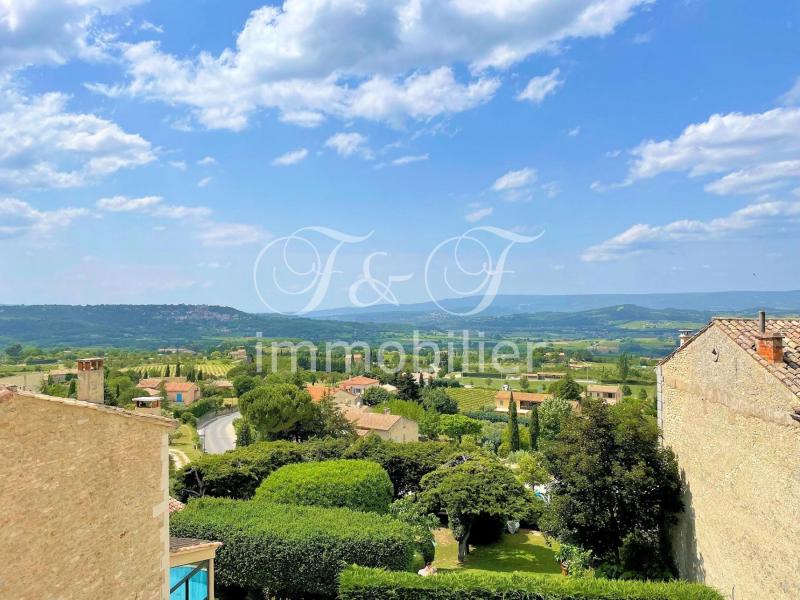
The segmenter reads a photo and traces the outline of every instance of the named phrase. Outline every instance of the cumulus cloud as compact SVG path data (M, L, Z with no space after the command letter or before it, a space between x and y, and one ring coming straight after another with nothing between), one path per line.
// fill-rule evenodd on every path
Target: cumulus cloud
M782 95L780 99L783 105L792 106L800 104L800 77L798 77L793 85L787 92Z
M122 169L140 166L155 160L155 154L150 143L139 135L128 133L112 121L89 114L67 112L68 96L58 93L51 93L35 96L26 96L12 88L0 88L0 186L13 189L32 188L65 188L81 186Z
M800 201L779 201L775 200L751 204L726 216L706 221L685 219L672 222L665 225L636 224L623 232L599 244L587 248L580 257L587 262L598 262L616 260L636 255L672 244L714 239L738 232L763 228L777 224L800 224Z
M305 148L301 148L296 150L288 152L276 158L272 161L272 166L287 166L297 164L306 158L308 154L308 150Z
M101 58L107 53L110 35L97 25L103 17L138 3L143 0L91 0L69 1L47 0L27 0L23 1L7 1L0 3L0 70L16 69L34 65L60 65L75 57L94 59Z
M332 148L341 156L348 157L355 154L367 159L373 158L373 154L371 150L367 145L367 138L361 134L354 132L348 133L340 132L328 138L325 143L325 147Z
M112 213L139 213L155 218L163 218L179 220L191 220L195 236L203 246L240 246L264 242L269 236L259 225L219 222L213 219L213 210L204 206L189 206L166 204L161 196L149 196L138 198L130 198L123 195L99 199L95 205L100 210Z
M535 104L540 104L549 95L550 95L563 85L564 80L559 79L560 69L556 68L547 75L534 77L528 83L524 90L517 95L516 99L522 101L529 101Z
M733 113L712 115L707 121L689 126L676 138L662 141L646 140L630 152L633 158L626 180L620 185L628 185L636 181L653 177L666 172L685 172L691 177L718 177L706 185L706 190L719 194L749 194L782 187L798 180L797 163L800 158L800 108L783 107L752 114Z
M165 52L153 41L120 46L129 79L122 85L93 86L95 90L111 94L125 93L188 107L199 121L209 128L243 129L256 111L277 108L281 121L315 127L328 115L344 119L360 118L397 123L407 118L423 120L436 116L468 110L491 99L501 82L486 71L506 69L537 52L550 51L569 40L610 34L648 0L572 0L558 3L415 0L310 0L302 2L285 2L281 7L267 6L252 11L232 46L215 55L204 51L194 57L180 58ZM458 82L451 68L457 64L469 64L471 75Z
M0 240L19 237L28 235L45 236L52 234L55 230L69 226L76 218L88 215L88 210L80 208L66 208L47 211L36 209L28 203L14 198L0 198Z

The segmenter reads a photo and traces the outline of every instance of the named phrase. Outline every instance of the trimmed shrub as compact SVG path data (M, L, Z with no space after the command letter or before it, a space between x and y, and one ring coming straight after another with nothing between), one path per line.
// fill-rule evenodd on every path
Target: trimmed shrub
M224 545L217 551L215 563L215 580L222 586L268 591L267 597L306 597L314 595L333 597L336 591L338 574L345 565L350 564L399 570L410 569L416 546L412 528L391 517L336 508L326 508L213 498L201 498L188 503L187 508L170 516L170 535L222 541Z
M340 574L339 596L340 600L379 600L390 598L397 600L459 600L466 597L472 600L722 600L722 595L706 586L684 582L660 582L622 581L593 578L576 578L557 575L537 575L520 573L454 572L425 577L407 573L395 573L379 569L351 566Z
M252 497L260 483L271 473L284 465L293 463L317 461L339 458L349 444L347 440L319 440L302 443L296 443L283 441L271 442L261 442L233 450L220 455L206 454L188 464L177 473L176 478L175 494L184 502L191 498L205 496L224 497L246 499Z
M378 436L370 435L360 439L343 454L343 458L371 460L380 464L388 473L394 488L395 497L400 498L410 493L419 491L421 477L442 465L460 452L447 442L417 442L401 443L381 440Z
M326 507L340 507L369 512L386 513L393 498L393 487L388 475L382 467L375 462L360 460L334 460L324 462L292 464L281 467L267 477L257 489L254 499L274 503L312 505Z

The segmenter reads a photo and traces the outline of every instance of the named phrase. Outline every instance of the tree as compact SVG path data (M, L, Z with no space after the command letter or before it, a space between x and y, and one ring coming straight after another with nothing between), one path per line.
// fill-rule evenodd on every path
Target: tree
M69 381L68 392L68 397L72 398L76 398L77 396L77 390L76 383L77 383L75 379L73 379Z
M175 369L175 375L176 377L180 377L181 375L181 365L180 361L177 361Z
M626 382L628 379L630 371L630 356L624 352L618 357L617 366L618 375L621 381Z
M550 384L548 392L555 397L570 401L581 402L583 389L574 379L571 373L568 371L565 377Z
M482 428L482 423L478 420L462 415L452 415L446 414L440 416L439 423L439 429L442 434L454 440L460 445L464 435L476 435L480 433Z
M312 424L319 416L308 392L290 384L274 384L257 387L239 397L239 409L244 418L267 440L288 439L298 441L311 436Z
M519 425L517 415L517 408L513 396L513 392L510 393L508 416L508 427L510 451L514 452L520 450L520 438Z
M18 360L22 355L23 349L22 344L16 343L10 345L5 348L5 352L10 358L14 360Z
M259 382L258 378L247 375L239 375L233 379L232 384L237 397L240 397L255 388Z
M555 439L561 430L564 423L571 413L571 408L568 402L562 398L555 397L544 400L539 407L538 414L540 425L540 434L538 440L539 444L543 441L551 441Z
M520 386L521 390L526 392L530 389L530 385L529 381L527 377L523 375L520 380Z
M244 447L252 444L254 440L252 431L250 425L247 421L242 420L238 425L236 433L236 447Z
M434 411L426 411L425 415L418 423L419 429L419 433L430 440L434 440L438 439L441 427L440 422L440 414Z
M166 385L163 379L160 383L158 388L161 401L161 408L164 410L169 410L169 399L168 394L166 390Z
M540 432L539 415L538 404L533 403L531 407L529 418L530 444L531 450L534 451L538 450L538 443Z
M519 518L525 514L530 501L529 493L506 467L495 461L484 460L469 460L451 466L446 465L424 476L421 481L421 500L426 503L430 511L435 513L443 510L447 513L449 526L458 544L458 561L463 563L469 551L469 542L476 520L483 515L502 519Z
M518 474L521 480L532 488L537 485L546 484L552 480L552 476L547 469L544 459L540 453L536 452L523 454L518 463Z
M364 391L361 395L361 400L363 404L370 406L379 405L389 401L394 396L388 391L379 385L374 385L364 390Z
M166 365L166 368L164 373L164 377L170 377L170 365Z
M410 373L406 372L398 376L396 386L398 390L397 394L399 398L406 400L418 400L419 396L419 387Z
M621 390L623 395L623 397L628 397L632 395L632 390L628 384L622 386Z
M421 395L423 405L426 410L433 411L442 414L454 414L458 413L458 405L456 401L448 395L444 389L437 387L432 387L428 386L424 390Z
M641 387L638 393L638 398L641 400L647 400L648 398L648 394L646 389Z
M589 549L599 558L650 577L663 577L672 572L667 531L682 507L677 463L671 450L663 448L659 442L659 431L655 418L644 414L636 403L624 403L611 407L596 399L589 399L583 404L582 415L569 418L553 443L547 445L543 451L547 466L555 479L551 487L551 500L541 521L542 529L564 541Z

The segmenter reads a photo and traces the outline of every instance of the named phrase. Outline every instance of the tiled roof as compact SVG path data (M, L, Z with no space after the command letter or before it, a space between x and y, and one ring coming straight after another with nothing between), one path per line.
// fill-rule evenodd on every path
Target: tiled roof
M315 385L309 384L306 386L306 390L310 395L313 401L318 402L322 400L326 395L326 394L332 396L334 392L334 390L328 386L322 385Z
M380 384L379 380L363 376L356 376L340 382L340 387L360 386L373 385Z
M768 371L790 388L795 395L800 396L800 319L767 319L766 324L766 333L781 333L784 337L784 361L780 363L772 363L761 357L756 350L756 339L759 334L759 327L758 320L752 319L720 318L714 318L711 324L717 326Z
M165 390L168 392L187 392L197 388L196 384L189 382L171 382L165 384Z
M345 417L355 425L359 429L388 431L397 423L401 420L400 416L388 414L368 412L357 409L346 409L344 413Z
M593 392L621 393L621 387L617 385L601 385L589 384L586 391Z
M552 397L550 394L534 393L513 391L513 395L515 402L524 401L540 403ZM511 393L510 391L498 391L495 397L496 400L506 400L510 399Z
M211 541L193 538L173 537L171 535L169 543L170 554L209 547L217 547L222 546L222 542Z

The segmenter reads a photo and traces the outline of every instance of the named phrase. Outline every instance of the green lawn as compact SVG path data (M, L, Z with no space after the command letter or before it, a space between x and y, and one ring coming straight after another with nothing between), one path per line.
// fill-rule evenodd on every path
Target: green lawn
M501 540L493 545L474 547L463 566L457 563L457 545L449 529L440 529L435 531L436 549L434 564L439 570L478 570L500 572L510 572L515 571L560 574L560 567L554 556L557 546L548 547L541 533L528 530L521 530L512 535L504 534Z
M199 448L199 437L195 428L188 424L181 424L174 434L171 437L171 442L169 447L183 451L192 462L203 454Z

